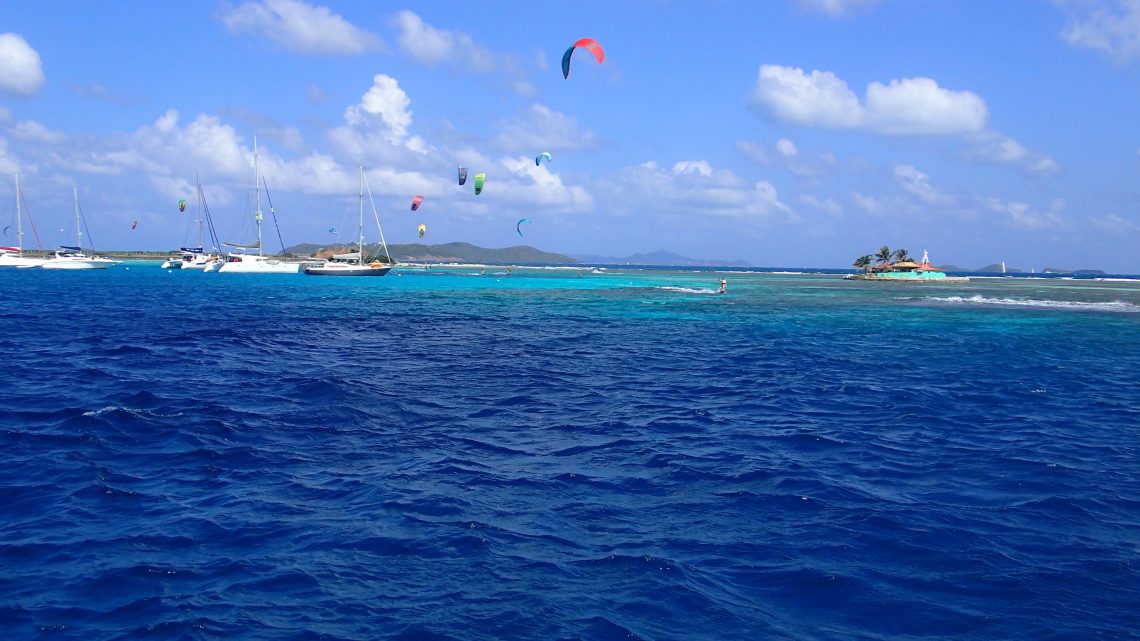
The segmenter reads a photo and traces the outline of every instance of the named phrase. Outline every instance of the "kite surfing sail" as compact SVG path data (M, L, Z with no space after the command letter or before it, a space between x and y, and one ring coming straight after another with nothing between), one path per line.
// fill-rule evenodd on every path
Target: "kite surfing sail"
M138 224L138 220L134 220L132 223L131 228L132 230L136 229L136 228Z
M426 225L424 224L420 224L417 229L418 231L418 237L423 238L426 232Z
M516 231L520 237L523 236L520 227L522 223L527 222L532 222L527 218L520 218L516 224Z
M186 201L183 199L178 201L178 207L180 212L184 212L186 208Z
M536 166L540 165L544 158L549 163L552 159L552 155L548 152L544 152L536 157L535 160Z
M474 191L476 195L481 194L484 184L485 180L485 173L480 172L475 175L474 180Z
M467 168L459 165L458 170L458 185L464 185L466 181L467 177Z
M599 64L603 63L604 59L604 52L601 46L596 40L588 38L584 38L577 41L569 48L565 52L562 59L562 68L564 79L568 78L571 57L575 49L579 47L585 48L593 54Z
M412 199L411 206L411 211L417 211L421 204L423 200L423 195L417 195Z

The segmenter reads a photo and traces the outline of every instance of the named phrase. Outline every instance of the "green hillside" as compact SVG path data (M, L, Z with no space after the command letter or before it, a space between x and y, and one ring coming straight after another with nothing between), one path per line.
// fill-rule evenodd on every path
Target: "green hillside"
M574 264L580 261L568 256L542 251L529 246L518 246L503 248L482 248L462 241L435 245L417 243L405 244L389 244L389 250L393 259L400 262L446 262L499 264ZM308 256L330 249L329 245L301 244L287 248L289 254L300 256ZM378 244L366 246L366 252L372 254L378 252ZM343 251L350 251L355 248L350 248Z

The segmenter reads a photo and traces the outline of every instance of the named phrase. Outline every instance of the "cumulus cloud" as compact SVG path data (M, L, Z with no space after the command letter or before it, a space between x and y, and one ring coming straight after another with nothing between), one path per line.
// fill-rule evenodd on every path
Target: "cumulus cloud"
M785 158L792 158L798 155L798 150L793 141L783 138L778 140L776 146L777 151Z
M399 85L397 80L384 74L376 74L373 79L373 84L362 97L359 103L346 109L345 120L351 125L359 125L375 120L382 124L391 142L398 142L404 139L412 122L412 115L409 109L411 100Z
M825 14L832 17L839 17L847 15L857 10L867 8L876 4L881 0L796 0L797 5L806 10Z
M0 37L0 93L19 96L30 96L39 92L45 82L40 57L37 51L30 46L23 37L15 33L2 33Z
M1122 62L1140 57L1140 3L1135 0L1104 0L1097 2L1070 2L1066 4L1072 8L1072 18L1061 32L1061 37L1071 45L1093 49Z
M844 129L863 130L888 135L940 135L961 134L982 131L987 117L987 109L983 100L972 92L947 90L928 77L894 80L885 85L877 82L869 83L863 102L849 87L846 82L831 72L814 70L807 74L799 68L770 65L762 65L750 99L752 106L783 121L798 125Z
M235 7L225 7L221 17L223 23L232 33L251 33L272 41L290 51L301 53L344 55L360 54L382 48L382 42L377 36L355 26L326 7L313 5L297 0L262 0L258 2L247 2Z
M593 132L580 126L576 118L553 110L541 104L535 103L526 112L515 118L501 121L497 124L499 131L495 140L495 145L502 149L512 149L527 148L547 151L592 149L598 146L597 137Z

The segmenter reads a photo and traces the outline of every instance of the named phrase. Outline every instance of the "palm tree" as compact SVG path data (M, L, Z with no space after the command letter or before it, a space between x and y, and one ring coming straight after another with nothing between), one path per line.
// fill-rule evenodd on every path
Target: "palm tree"
M890 263L892 252L888 246L883 245L875 256L876 261L880 264L884 265Z
M908 250L899 248L901 249L896 249L893 253L894 258L896 262L903 262L911 260L911 259L908 253Z
M864 270L864 272L870 271L870 267L872 263L873 256L869 254L858 257L853 263L853 267Z

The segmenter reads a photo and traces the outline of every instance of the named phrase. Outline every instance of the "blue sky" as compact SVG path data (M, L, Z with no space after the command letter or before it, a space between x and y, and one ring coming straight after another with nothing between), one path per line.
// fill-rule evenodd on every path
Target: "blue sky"
M464 241L491 248L527 244L552 252L617 256L663 249L698 258L744 259L756 265L841 267L885 244L971 268L1002 260L1014 268L1069 267L1140 273L1140 0L1097 0L988 2L947 0L625 1L433 3L322 2L263 0L216 3L47 1L0 4L0 212L13 217L15 172L43 247L71 241L73 184L97 248L165 250L193 242L195 171L222 239L249 240L253 136L285 244L335 242L329 230L354 228L358 166L365 164L388 242L414 242L418 223L427 224L426 243ZM583 36L598 39L607 55L600 65L583 50L575 54L568 80L558 66L564 49ZM479 197L455 179L458 164L487 173L487 187ZM532 221L519 239L514 223L523 216ZM533 157L546 150L554 159L536 168ZM409 211L415 194L426 197L419 212ZM270 228L266 247L280 247Z

